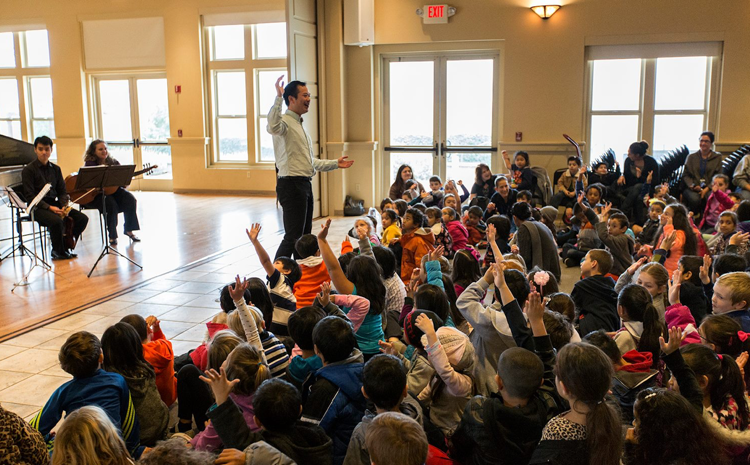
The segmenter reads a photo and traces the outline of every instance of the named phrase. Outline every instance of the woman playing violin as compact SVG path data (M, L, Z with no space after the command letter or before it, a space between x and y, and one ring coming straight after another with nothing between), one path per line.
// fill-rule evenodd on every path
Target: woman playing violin
M140 229L136 211L137 203L136 198L123 187L119 187L114 194L107 196L105 201L107 212L107 227L110 245L117 245L117 236L118 215L121 211L124 215L124 234L130 238L132 242L138 242L141 240L132 232ZM120 164L117 160L110 156L105 142L101 140L94 140L89 146L84 156L85 166L93 166L104 165L111 166ZM102 194L98 194L92 203L102 213Z

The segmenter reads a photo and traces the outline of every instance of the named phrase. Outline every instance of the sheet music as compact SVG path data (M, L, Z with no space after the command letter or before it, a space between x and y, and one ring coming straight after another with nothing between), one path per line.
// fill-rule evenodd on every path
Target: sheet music
M28 205L26 209L26 214L30 214L32 209L42 200L52 187L50 183L47 183L41 190L38 194Z
M24 210L28 207L25 202L21 200L17 193L10 187L4 187L3 190L6 194L7 197L3 199L6 204L9 204L17 208Z

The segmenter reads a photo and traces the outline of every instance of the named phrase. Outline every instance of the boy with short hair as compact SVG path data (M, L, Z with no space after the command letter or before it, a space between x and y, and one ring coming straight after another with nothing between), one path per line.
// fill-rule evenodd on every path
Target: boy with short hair
M102 408L117 427L132 456L138 459L144 448L139 444L140 430L139 423L126 381L120 374L108 372L101 369L103 354L100 340L94 335L84 330L71 335L61 347L58 358L62 369L74 377L56 389L44 406L30 422L31 426L42 434L47 442L49 451L54 447L54 438L50 436L51 430L63 416L83 406L94 405Z
M660 200L652 201L648 211L648 217L641 230L636 237L636 249L639 249L643 245L648 245L653 243L656 234L660 226L660 216L663 214L666 204Z
M557 192L551 199L550 204L558 210L558 214L555 223L556 226L562 227L562 221L567 209L571 209L568 215L572 215L572 209L576 201L576 184L582 164L581 159L576 156L570 156L567 160L568 169L559 177L557 184ZM583 190L588 186L588 178L584 175L581 179Z
M274 308L272 326L266 329L277 335L288 336L287 321L289 317L297 308L293 288L296 282L300 280L302 274L299 264L290 257L278 257L273 263L258 239L261 228L260 223L255 223L246 232L258 255L260 261L267 275L267 285Z
M152 315L145 319L136 313L122 317L121 322L127 323L134 327L142 342L144 359L154 368L156 379L156 385L162 400L167 406L172 405L177 398L177 381L174 368L174 355L171 342L165 336L160 327L160 320Z
M442 200L444 195L443 184L441 179L439 176L433 175L429 180L430 192L425 192L421 193L418 201L420 201L424 203L426 207L438 206ZM412 201L413 204L417 202Z
M356 340L351 324L343 319L329 315L318 322L313 331L314 350L322 362L323 367L311 374L303 384L303 399L302 420L321 426L333 441L333 452L334 464L340 465L343 461L353 431L365 413L366 401L362 393L363 354L356 346Z
M366 409L364 416L353 432L343 465L370 465L371 458L367 448L365 439L369 428L374 418L386 412L400 412L422 424L422 409L418 401L409 395L407 391L406 374L400 361L396 356L381 354L375 356L365 364L362 375L363 384L362 391L365 397L375 405L375 412Z
M730 272L719 277L714 284L712 302L714 314L725 314L738 322L744 332L750 332L750 302L750 275L746 272Z
M464 218L463 222L468 232L468 244L475 246L486 239L486 224L483 220L484 213L481 207L474 205L468 209L468 211Z
M581 194L578 200L588 220L595 228L600 239L604 244L612 255L613 261L611 272L619 277L633 262L633 258L635 243L634 239L626 233L629 227L629 222L627 216L619 212L609 215L613 205L609 202L603 207L601 213L598 215L590 208L583 203L583 197Z
M373 420L366 437L366 447L370 451L371 463L375 465L422 465L430 462L428 455L429 445L425 432L419 424L407 416L396 412L386 412L378 416Z
M413 269L416 268L421 261L423 255L433 250L435 239L431 229L423 228L425 221L424 214L415 208L409 208L403 216L402 229L402 235L400 239L400 244L402 249L401 256L401 271L400 276L405 285L409 284Z
M253 399L254 421L262 429L254 433L250 430L240 410L229 396L232 388L237 381L228 382L223 367L218 374L214 369L203 378L211 387L216 400L216 407L208 411L207 415L225 446L218 463L289 463L288 458L300 465L328 465L332 463L331 451L332 441L320 427L300 420L301 400L299 391L288 382L278 379L267 380L254 392Z
M571 293L571 297L575 303L577 320L580 334L584 335L599 329L604 329L608 331L616 331L621 328L620 319L617 310L617 301L618 295L615 289L615 283L611 277L606 276L613 267L613 257L608 251L601 249L595 249L588 252L581 265L581 280L576 283Z
M330 276L321 256L316 236L311 234L305 234L295 243L295 249L297 256L297 262L299 266L301 274L300 278L294 285L293 289L297 309L312 305L313 302L323 283L330 283Z

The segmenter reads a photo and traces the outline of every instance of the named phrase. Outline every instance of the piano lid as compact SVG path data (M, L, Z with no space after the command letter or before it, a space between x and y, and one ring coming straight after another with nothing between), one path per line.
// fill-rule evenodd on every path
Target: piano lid
M25 165L37 158L33 144L23 141L0 135L0 167L19 165Z

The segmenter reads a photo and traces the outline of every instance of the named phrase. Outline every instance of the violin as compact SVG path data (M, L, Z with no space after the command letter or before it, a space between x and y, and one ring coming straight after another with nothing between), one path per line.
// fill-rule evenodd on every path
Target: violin
M99 193L100 189L93 189L86 191L81 189L77 190L75 188L77 180L78 172L73 172L65 178L66 190L72 198L78 196L74 203L77 203L81 205L86 205L92 202ZM133 173L133 178L134 178L143 174L147 174L156 169L158 165L145 164L143 169ZM106 195L111 195L115 193L119 187L108 187L103 189Z
M97 189L92 188L87 191L81 196L70 202L69 205L62 208L63 218L63 239L65 247L71 250L76 248L78 237L75 237L73 232L74 228L74 222L73 218L69 216L73 203L77 203L83 196L89 195Z

